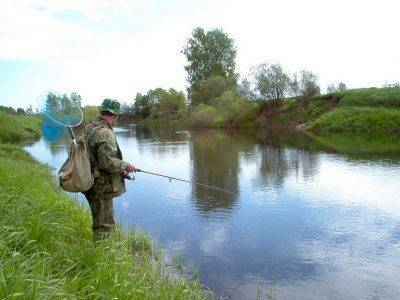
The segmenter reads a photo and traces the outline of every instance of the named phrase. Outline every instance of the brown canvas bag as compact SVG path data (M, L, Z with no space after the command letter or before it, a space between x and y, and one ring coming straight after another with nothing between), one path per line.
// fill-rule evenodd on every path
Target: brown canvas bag
M58 173L60 185L65 191L72 192L86 192L93 186L94 182L94 177L92 173L90 161L90 156L87 143L85 137L81 136L77 140L76 144L72 143L70 147L68 157Z

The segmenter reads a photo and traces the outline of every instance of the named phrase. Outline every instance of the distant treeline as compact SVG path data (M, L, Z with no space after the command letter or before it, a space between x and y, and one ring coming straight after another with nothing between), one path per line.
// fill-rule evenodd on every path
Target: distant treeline
M39 113L38 109L37 109L34 111L31 104L29 107L25 108L17 108L16 110L12 107L1 106L0 104L0 111L3 112L10 114L17 115L34 115Z

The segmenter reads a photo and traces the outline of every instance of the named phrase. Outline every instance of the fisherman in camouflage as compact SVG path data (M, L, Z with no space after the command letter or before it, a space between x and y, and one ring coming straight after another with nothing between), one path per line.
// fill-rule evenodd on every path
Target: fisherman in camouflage
M114 100L105 99L100 109L100 115L96 121L92 121L84 128L83 133L86 138L89 150L91 165L95 180L93 187L86 192L84 194L90 206L93 220L93 239L97 241L107 236L115 227L113 204L113 198L122 195L125 191L124 175L131 172L135 171L135 167L130 163L123 161L122 154L117 142L112 126L116 123L120 109L120 103Z

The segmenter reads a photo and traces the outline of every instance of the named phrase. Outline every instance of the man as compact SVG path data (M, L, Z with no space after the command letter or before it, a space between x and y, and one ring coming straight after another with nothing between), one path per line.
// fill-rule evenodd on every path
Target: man
M97 120L89 123L83 130L83 134L86 138L89 149L91 165L95 180L93 187L86 192L84 194L90 206L93 222L92 228L94 241L98 241L103 238L108 236L115 226L113 204L113 198L122 195L125 191L124 175L131 172L135 171L135 167L130 163L123 161L121 151L119 147L113 130L113 126L117 121L120 110L120 102L109 99L105 99L102 103L100 110L100 115Z

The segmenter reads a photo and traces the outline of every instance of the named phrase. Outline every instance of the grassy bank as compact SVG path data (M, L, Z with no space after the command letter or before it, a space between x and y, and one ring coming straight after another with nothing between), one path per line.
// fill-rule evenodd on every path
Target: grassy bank
M19 141L38 139L41 135L40 127L41 125L41 121L40 117L30 116L16 115L0 112L0 142L21 142Z
M308 99L287 99L277 111L272 112L263 119L263 116L258 116L259 123L264 127L287 128L295 128L300 125L304 128L311 131L326 133L355 133L378 134L382 133L389 134L399 134L400 130L400 88L370 88L368 89L358 89L318 96Z
M341 107L331 112L325 114L310 124L310 128L312 131L323 132L332 132L341 133L345 132L358 133L386 133L393 134L400 133L400 109L391 109L380 107Z
M37 162L28 154L19 147L0 143L0 225L2 229L0 233L0 298L33 299L64 298L88 298L151 299L155 298L170 299L195 299L204 298L200 285L194 281L175 276L167 276L160 251L154 250L149 238L135 231L124 232L119 228L109 239L95 248L92 243L89 212L64 193L54 184L52 175L48 168Z

